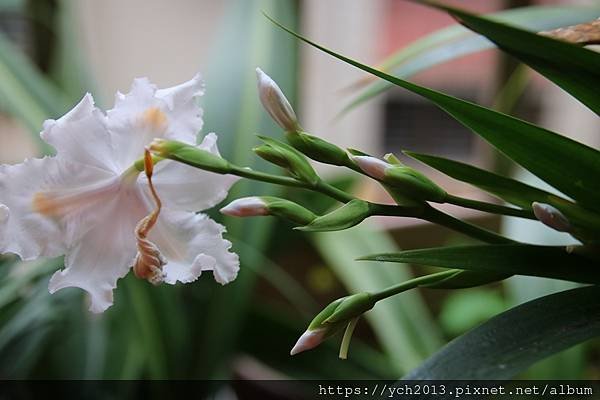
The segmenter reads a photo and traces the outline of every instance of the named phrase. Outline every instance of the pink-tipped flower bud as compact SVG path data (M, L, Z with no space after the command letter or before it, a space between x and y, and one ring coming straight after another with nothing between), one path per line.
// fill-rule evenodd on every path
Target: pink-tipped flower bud
M220 212L225 215L239 217L262 216L269 215L269 211L265 202L259 197L254 196L252 197L247 197L234 200L226 206L220 209Z
M569 232L573 229L569 221L559 210L552 206L548 204L533 202L532 207L535 217L541 222L547 226L555 230L562 232Z
M368 175L378 180L384 180L387 170L393 167L392 165L380 159L374 157L368 156L359 156L351 155L350 157L359 167L362 170Z
M339 331L349 324L354 319L360 316L374 307L376 301L370 293L363 292L338 299L333 301L320 312L311 322L308 328L301 336L290 352L291 356L314 348Z
M400 196L417 201L432 201L440 203L444 202L447 195L444 190L424 175L412 168L401 164L399 160L392 155L387 157L392 163L373 157L365 155L350 155L351 158L361 170L371 177L381 182L387 187L389 192L397 191L401 191ZM392 193L391 193L394 198L400 198Z
M321 344L327 335L327 330L325 327L320 329L312 330L308 330L303 333L297 341L291 350L289 355L294 355L314 348Z
M238 217L266 216L270 215L288 220L296 224L303 225L309 225L317 216L309 210L291 201L270 196L255 197L242 198L235 200L220 210L221 214Z
M259 97L265 109L276 123L286 131L292 131L301 130L295 112L287 99L275 81L272 79L259 68L256 68Z

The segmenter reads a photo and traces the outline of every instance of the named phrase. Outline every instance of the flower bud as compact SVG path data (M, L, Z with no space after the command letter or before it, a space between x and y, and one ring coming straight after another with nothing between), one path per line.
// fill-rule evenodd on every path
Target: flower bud
M291 221L298 224L304 225L308 224L318 216L307 209L293 202L280 198L267 196L261 197L248 197L235 200L219 211L224 214L237 217L260 216L265 216L270 215L280 217Z
M347 166L350 160L347 153L341 148L318 137L303 132L295 131L286 132L286 137L289 143L295 148L313 160L328 164L340 166Z
M339 331L353 320L372 308L376 304L369 293L364 292L335 300L322 310L311 322L307 330L300 337L290 353L292 355L311 349L317 346L325 340Z
M358 199L353 199L351 201L329 213L315 219L309 224L295 229L303 231L314 232L332 231L343 230L355 226L371 215L371 209L369 203Z
M174 160L190 165L194 167L213 172L223 174L229 173L231 168L229 162L221 157L206 150L181 142L162 139L156 139L150 144L149 149L152 153L164 158L168 158Z
M251 150L260 157L265 160L281 167L285 169L291 169L290 157L285 152L278 148L273 147L265 144L256 147Z
M234 200L226 206L220 209L220 212L225 215L239 217L262 216L269 215L269 212L264 201L259 197L254 196L252 197L247 197Z
M271 117L280 127L286 131L293 131L301 129L294 111L289 102L277 84L266 74L260 68L256 68L257 78L259 97L262 104Z
M532 207L535 217L541 222L547 226L555 230L562 232L569 232L573 229L569 221L559 210L552 206L544 203L533 202Z
M286 169L296 178L306 182L314 183L318 182L319 178L317 174L304 155L292 147L280 141L264 136L258 136L265 144L252 150L262 158Z
M374 157L368 156L355 156L353 155L349 157L368 175L378 180L395 189L400 189L403 195L412 199L439 202L444 202L446 196L446 192L436 184L424 175L412 168L402 165L392 164ZM397 159L388 157L392 161L396 162Z
M388 169L393 168L393 165L386 162L377 158L369 156L357 156L353 155L349 157L368 175L378 180L383 181L385 177L385 174Z
M320 329L312 330L308 330L303 333L297 341L291 350L289 355L295 355L302 352L312 349L316 347L324 341L327 335L328 330L325 327Z

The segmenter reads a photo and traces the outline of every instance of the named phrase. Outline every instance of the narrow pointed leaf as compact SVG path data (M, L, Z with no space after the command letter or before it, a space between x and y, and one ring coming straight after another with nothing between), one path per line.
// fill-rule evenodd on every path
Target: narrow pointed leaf
M600 210L600 180L595 178L600 175L600 152L590 147L543 128L519 119L492 110L392 76L339 54L305 38L272 20L275 24L301 40L347 63L421 96L431 101L464 125L482 137L509 157L554 187L591 209Z
M462 10L444 5L433 3L431 5L449 13L470 29L481 34L496 43L500 49L509 53L551 80L571 94L596 113L600 114L600 62L600 53L579 46L526 31L522 29L496 22L484 17L478 16ZM593 14L589 17L590 21L595 18Z
M513 179L509 178L460 162L436 156L406 151L405 154L457 180L471 184L497 196L506 201L524 208L530 208L532 202L536 201L545 203L549 202L548 198L555 195Z
M508 244L504 245L483 245L444 247L404 251L395 253L377 254L359 258L363 260L420 264L448 268L478 271L488 271L492 273L501 273L544 277L572 281L582 283L600 283L600 270L597 264L590 259L574 253L570 253L562 246L542 246L522 244Z
M432 379L443 380L462 379L466 380L485 379L511 379L536 362L570 347L600 335L600 289L595 286L569 290L536 299L507 311L495 317L451 342L402 379L409 380L423 380Z
M594 230L600 230L600 216L586 210L566 199L516 180L509 178L463 163L435 156L411 152L404 152L408 155L458 180L471 184L496 196L508 202L519 206L525 209L531 209L531 204L535 202L551 204L565 214L571 223L578 226Z
M460 25L453 25L441 29L417 40L393 54L380 64L380 69L400 78L408 78L419 72L449 61L493 47L493 43L484 37L477 35ZM542 31L582 23L590 20L590 16L600 14L600 6L581 7L575 6L532 6L500 11L489 15L490 18L500 22L504 22L533 31ZM374 82L341 111L346 112L393 87L389 82L379 81Z

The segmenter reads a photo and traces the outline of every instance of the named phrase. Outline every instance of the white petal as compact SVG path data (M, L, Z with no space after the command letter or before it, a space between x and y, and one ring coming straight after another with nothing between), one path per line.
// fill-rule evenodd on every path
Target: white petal
M69 190L75 187L87 185L109 177L108 173L100 169L90 168L61 160L55 157L47 157L42 159L30 159L21 164L0 166L0 203L4 204L10 211L8 218L4 223L5 237L0 243L0 252L12 252L27 260L43 256L52 257L64 254L65 246L65 234L56 218L50 216L49 208L55 203L44 203L43 193L56 190Z
M174 136L172 138L189 143L196 143L197 135L203 127L202 111L197 102L197 98L203 95L205 86L200 74L196 74L191 80L174 87L158 90L155 95L164 100L167 104L171 123L170 130Z
M58 156L69 161L76 162L117 173L121 173L114 161L114 149L106 124L106 118L102 112L94 106L94 100L88 92L74 108L58 120L45 120L41 134L42 138L56 149Z
M136 252L134 233L136 223L143 217L147 210L141 203L136 203L139 199L129 197L133 194L125 192L113 198L100 214L102 220L69 248L65 258L65 269L56 272L52 277L49 284L49 289L51 293L67 287L77 287L87 291L90 297L90 311L97 313L105 311L113 302L113 290L118 279L126 275L132 265Z
M205 171L177 162L165 160L156 165L153 181L158 193L166 207L173 209L188 211L198 211L210 208L224 200L230 188L239 178L231 175L223 175ZM212 133L205 137L202 143L197 147L210 151L215 154L219 154L216 144L216 135ZM143 177L139 180L142 184L147 185L147 181Z
M135 79L129 93L125 94L116 93L115 107L107 112L107 124L117 151L117 162L123 169L128 167L137 159L141 158L145 147L155 138L169 138L196 145L197 135L202 125L202 111L195 101L196 97L203 93L203 85L200 77L196 77L190 81L181 85L166 89L159 90L145 78Z
M188 212L163 209L160 217L149 238L156 244L168 262L163 268L166 283L174 284L178 281L186 283L196 280L204 270L212 270L215 280L223 285L236 278L239 267L239 259L237 255L229 251L232 243L222 238L225 228L212 220L205 215Z
M10 217L10 212L9 208L5 205L4 204L0 204L0 244L4 242L5 238L5 234L8 223L9 215Z

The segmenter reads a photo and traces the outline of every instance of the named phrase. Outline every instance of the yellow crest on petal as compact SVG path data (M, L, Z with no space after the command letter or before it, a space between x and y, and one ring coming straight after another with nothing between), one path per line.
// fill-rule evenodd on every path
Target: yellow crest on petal
M165 129L167 125L167 117L165 113L157 107L151 107L142 113L141 124L156 131L161 131Z

